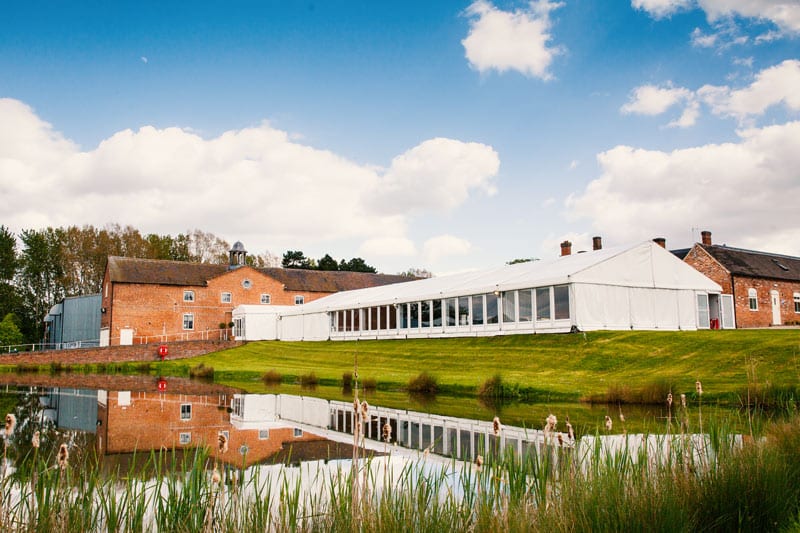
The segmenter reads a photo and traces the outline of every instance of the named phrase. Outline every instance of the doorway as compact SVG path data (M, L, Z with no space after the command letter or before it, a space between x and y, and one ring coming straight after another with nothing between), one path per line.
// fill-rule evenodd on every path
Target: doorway
M772 313L772 325L781 325L780 297L778 290L772 290L770 293L771 297Z

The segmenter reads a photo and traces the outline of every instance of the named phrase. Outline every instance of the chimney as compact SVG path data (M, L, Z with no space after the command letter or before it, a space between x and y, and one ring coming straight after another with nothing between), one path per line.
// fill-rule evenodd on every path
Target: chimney
M702 242L703 245L710 246L712 245L711 232L706 230L701 232L701 236Z
M564 240L561 244L561 256L566 256L571 255L571 249L572 243L569 241Z
M653 241L661 247L664 248L666 248L666 243L665 238L661 237L658 237L653 239Z
M600 236L596 236L592 238L593 244L593 250L601 250L602 248L602 239Z

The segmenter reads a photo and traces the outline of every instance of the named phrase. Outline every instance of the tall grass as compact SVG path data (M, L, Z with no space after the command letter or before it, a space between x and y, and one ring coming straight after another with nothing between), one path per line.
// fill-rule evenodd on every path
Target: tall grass
M770 531L795 528L800 518L800 416L795 415L785 422L766 424L763 437L741 441L717 427L706 436L666 435L651 438L647 446L609 446L609 440L587 438L574 449L546 441L522 457L505 450L486 454L482 465L426 459L402 461L389 457L367 459L359 471L337 462L297 468L222 466L205 449L181 455L171 452L150 454L146 469L104 473L97 463L56 465L55 457L34 457L32 467L1 479L3 531L243 531L533 531ZM352 475L361 476L359 500L352 499ZM617 443L636 444L638 436L616 436Z

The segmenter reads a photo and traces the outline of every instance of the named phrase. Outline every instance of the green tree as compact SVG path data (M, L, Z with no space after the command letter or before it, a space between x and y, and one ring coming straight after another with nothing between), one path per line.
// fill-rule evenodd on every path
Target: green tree
M17 319L14 314L8 312L0 323L0 346L18 345L24 343L24 337L17 324Z
M4 316L9 313L20 311L21 299L13 282L17 268L16 243L16 236L4 226L0 226L0 316Z
M339 270L339 266L335 259L332 258L329 254L325 254L318 262L318 269L325 271L335 271Z
M25 304L23 321L23 332L28 339L41 339L42 327L42 320L53 304L64 296L65 277L62 249L64 230L48 228L40 231L32 230L23 230L21 236L24 247L20 256L18 279L18 286Z
M339 265L339 270L343 271L360 272L373 273L377 273L377 269L367 264L363 258L358 257L350 259L349 261L342 260Z
M314 267L313 263L306 257L302 251L292 251L290 250L283 254L282 264L283 268L298 269L313 269Z

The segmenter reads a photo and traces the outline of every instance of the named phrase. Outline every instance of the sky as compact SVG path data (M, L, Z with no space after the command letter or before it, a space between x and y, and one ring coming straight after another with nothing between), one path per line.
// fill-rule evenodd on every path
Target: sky
M606 247L665 237L669 249L689 247L707 229L715 243L800 256L800 0L422 1L92 2L60 3L34 1L5 3L0 21L0 223L15 232L52 226L121 224L134 226L144 233L175 234L197 228L243 245L253 254L302 250L309 257L362 258L387 274L423 267L437 275L494 266L516 259L557 257L563 239L573 242L573 252L591 249L592 236L601 236Z

